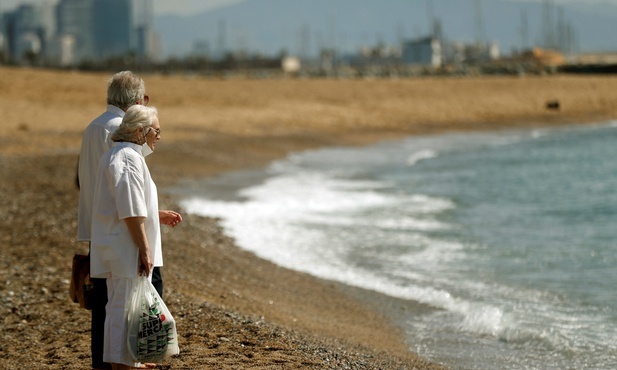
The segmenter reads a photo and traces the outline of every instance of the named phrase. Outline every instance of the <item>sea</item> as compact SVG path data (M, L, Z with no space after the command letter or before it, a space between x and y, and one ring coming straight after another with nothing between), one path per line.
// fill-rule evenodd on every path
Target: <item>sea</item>
M412 352L455 369L617 369L617 120L592 124L503 131L416 136L363 147L334 147L300 152L274 162L263 170L234 172L193 184L181 203L186 212L220 218L228 233L245 249L281 266L430 307L421 313L414 312L400 320Z

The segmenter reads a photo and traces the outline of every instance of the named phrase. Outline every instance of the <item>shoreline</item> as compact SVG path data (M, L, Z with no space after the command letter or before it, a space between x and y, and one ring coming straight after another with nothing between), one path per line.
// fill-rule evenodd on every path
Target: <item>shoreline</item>
M617 116L615 77L498 78L388 81L228 81L190 80L153 75L144 77L152 104L160 109L164 137L148 164L159 190L160 208L175 208L176 197L164 192L182 179L193 181L241 169L257 169L292 152L329 146L362 145L410 135L489 130L607 120ZM383 315L389 309L426 309L421 306L406 307L400 302L369 298L370 293L283 269L238 248L215 219L186 215L185 222L173 230L163 229L165 298L178 323L182 339L180 356L164 363L162 369L209 368L254 368L266 366L290 368L337 368L348 366L376 369L443 368L412 354L400 329ZM100 113L106 75L0 68L4 84L0 94L0 116L5 124L0 132L0 171L5 191L0 197L0 210L8 216L0 222L0 280L5 283L0 292L5 331L0 357L7 369L24 367L80 369L89 361L89 312L80 309L67 298L71 254L88 250L76 241L76 194L74 176L81 133L89 120ZM565 103L563 112L544 112L543 101L556 95Z
M353 286L348 284L324 279L295 270L289 269L293 273L301 274L336 287L337 293L348 297L367 307L385 319L387 325L392 325L393 338L399 337L403 345L407 347L406 351L413 355L412 344L408 342L408 337L404 332L405 326L403 320L410 315L421 315L441 309L420 302L396 298L383 293ZM212 200L235 201L242 201L241 197L236 194L239 190L260 184L268 178L267 166L274 161L284 159L276 157L262 167L236 170L228 172L219 173L199 179L183 179L163 190L175 203L189 195L195 195L207 187L207 198ZM610 120L597 121L599 122L565 123L561 125L538 125L532 128L527 126L519 127L501 128L495 131L556 129L589 125L606 125ZM393 138L389 137L362 145L373 145L412 138L424 135L409 135ZM318 147L287 153L287 156L307 151L349 146L347 145L335 145L328 147ZM250 254L254 253L236 245L235 247ZM252 256L268 263L276 264L257 256ZM220 227L220 219L213 218ZM288 269L277 265L277 269ZM229 236L222 227L224 235ZM204 219L211 219L209 215ZM375 347L374 342L370 346Z

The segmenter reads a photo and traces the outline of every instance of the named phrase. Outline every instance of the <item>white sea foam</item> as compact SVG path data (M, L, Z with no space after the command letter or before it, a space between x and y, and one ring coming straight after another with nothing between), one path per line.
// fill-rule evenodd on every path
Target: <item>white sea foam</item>
M434 150L430 149L426 149L414 153L410 155L407 159L407 165L412 166L423 160L437 157L438 156L438 152Z
M539 129L536 129L531 132L531 137L535 139L543 137L549 134L548 133L546 130Z
M438 213L453 209L457 206L455 204L451 199L442 198L420 194L415 194L408 198L410 205L409 211L413 213Z
M370 224L366 222L366 226L372 225L380 228L387 229L417 231L444 230L451 228L451 225L436 220L426 219L421 219L408 217L406 218L381 219Z

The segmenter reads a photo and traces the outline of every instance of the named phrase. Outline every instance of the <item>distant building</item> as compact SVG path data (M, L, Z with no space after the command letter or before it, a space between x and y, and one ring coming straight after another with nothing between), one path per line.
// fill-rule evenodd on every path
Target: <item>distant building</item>
M134 44L132 44L130 48L134 48L138 57L142 59L158 59L157 44L159 41L155 35L153 21L154 17L152 0L133 0L132 5L132 17L131 21L137 37Z
M86 60L97 60L130 56L140 60L153 59L160 48L159 43L154 34L153 21L153 0L59 0L56 6L47 4L23 5L12 12L0 14L0 34L4 36L4 50L11 60L17 63L34 60L63 65L73 65Z
M571 63L582 64L608 65L607 64L617 65L617 52L605 52L603 53L591 53L579 54L571 56Z
M436 37L427 37L419 39L404 42L402 52L402 61L404 64L417 65L436 67L440 67L442 64L442 52L441 43Z
M66 35L62 36L58 36L51 42L49 50L50 57L49 58L50 63L58 66L67 67L75 65L76 61L79 60L76 55L76 41L74 36L70 35Z
M6 38L6 48L11 59L18 61L29 61L40 60L44 55L48 47L49 42L56 29L53 8L49 5L22 5L14 12L2 15L2 29L0 33L4 34Z
M456 65L461 64L477 64L486 63L500 59L501 57L500 49L497 43L493 42L487 43L475 43L453 42L448 42L443 44L443 63Z
M384 67L396 65L400 62L401 56L401 49L399 48L380 43L374 46L364 46L359 49L358 53L352 56L344 56L343 59L347 61L349 65L357 67L364 67L375 66Z
M152 0L92 0L94 17L93 22L94 35L96 48L96 57L103 58L118 57L132 55L138 58L148 58L152 57L155 41L153 33L153 25Z
M131 0L93 0L93 13L97 15L93 20L94 43L96 44L95 56L102 59L123 56L131 52L131 45L137 36L133 31L131 19L132 15Z
M283 71L283 72L288 73L292 73L291 74L300 72L301 67L301 63L300 58L292 56L287 56L282 59L281 63L281 67Z
M58 30L55 42L57 47L54 51L54 59L61 60L65 63L73 64L81 60L93 57L95 48L93 26L92 28L94 14L91 0L60 0L57 6L56 11Z
M533 62L541 65L548 66L559 66L565 64L565 59L562 53L557 51L538 48L534 48L522 54L522 60Z

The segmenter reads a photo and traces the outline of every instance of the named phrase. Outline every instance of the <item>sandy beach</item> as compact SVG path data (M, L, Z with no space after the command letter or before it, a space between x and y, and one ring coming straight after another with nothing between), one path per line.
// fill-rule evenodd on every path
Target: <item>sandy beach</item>
M163 137L148 163L159 190L161 208L180 210L168 189L181 181L197 180L234 170L260 168L292 152L333 145L363 145L381 140L421 134L589 123L617 118L617 76L535 76L515 77L425 78L398 80L292 80L207 79L196 76L169 76L143 75L151 104L159 109ZM345 369L436 369L443 368L413 354L394 318L397 312L422 312L426 307L326 281L278 267L238 248L216 219L185 215L185 222L173 230L163 229L165 299L178 324L181 354L163 363L161 369ZM0 195L0 297L3 331L0 347L0 369L89 369L90 313L69 301L68 292L72 254L87 252L87 245L75 242L78 191L75 186L75 171L82 132L89 121L104 110L107 74L6 68L0 68L0 172L2 188ZM559 100L560 110L547 110L545 102Z

